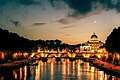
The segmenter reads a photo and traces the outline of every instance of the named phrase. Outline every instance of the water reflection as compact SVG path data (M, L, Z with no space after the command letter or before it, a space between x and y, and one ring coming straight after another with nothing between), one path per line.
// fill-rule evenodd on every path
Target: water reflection
M71 62L67 59L62 59L62 61L60 62L56 62L55 59L49 59L48 62L45 62L39 61L39 65L37 66L29 66L21 67L17 69L13 70L10 70L6 72L1 74L0 76L0 80L10 80L8 79L13 80L59 80L57 79L62 80L120 80L120 79L117 78L113 76L109 75L107 75L107 74L103 72L105 71L100 71L96 68L92 66L88 65L90 64L86 62L81 61L83 60L78 60Z

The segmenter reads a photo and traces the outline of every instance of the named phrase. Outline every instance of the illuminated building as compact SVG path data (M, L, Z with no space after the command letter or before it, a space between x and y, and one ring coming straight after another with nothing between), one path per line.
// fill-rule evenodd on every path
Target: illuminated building
M93 34L90 38L90 40L84 43L83 44L80 48L82 52L83 51L93 51L93 52L98 50L98 48L104 44L104 43L99 40L97 35L94 33Z

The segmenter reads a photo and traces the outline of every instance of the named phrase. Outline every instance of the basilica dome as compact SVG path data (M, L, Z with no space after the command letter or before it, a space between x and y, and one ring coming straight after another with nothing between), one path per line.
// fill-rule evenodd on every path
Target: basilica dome
M90 39L86 42L84 44L81 48L82 48L81 51L83 50L84 51L88 50L86 51L93 51L91 52L96 51L98 50L101 45L102 47L104 43L100 41L99 40L98 36L94 33L90 36Z
M90 42L98 42L99 40L98 41L98 37L94 32L90 39Z
M98 38L98 36L94 33L91 37L91 39L94 38Z

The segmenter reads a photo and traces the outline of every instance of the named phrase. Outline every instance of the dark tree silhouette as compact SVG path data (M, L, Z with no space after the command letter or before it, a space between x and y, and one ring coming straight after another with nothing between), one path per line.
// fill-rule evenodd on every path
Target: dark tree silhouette
M81 45L79 44L75 45L71 45L64 43L62 43L62 41L57 39L55 40L40 40L42 39L36 40L30 40L26 38L20 36L16 33L8 32L10 31L6 30L0 28L0 51L1 51L5 52L6 58L6 60L10 60L8 59L12 60L12 54L16 52L22 52L20 53L26 52L30 53L29 54L33 52L36 52L39 46L42 50L51 50L53 49L57 51L58 49L60 50L65 49L72 52L75 51L76 47L78 47Z
M9 30L4 30L0 28L0 51L7 51L16 52L20 51L23 52L28 51L26 52L30 51L31 47L32 49L31 45L30 40L19 36L18 34L7 31Z
M120 28L119 26L117 30L115 27L109 36L108 35L106 42L105 41L105 46L107 50L107 51L112 53L116 52L120 53Z

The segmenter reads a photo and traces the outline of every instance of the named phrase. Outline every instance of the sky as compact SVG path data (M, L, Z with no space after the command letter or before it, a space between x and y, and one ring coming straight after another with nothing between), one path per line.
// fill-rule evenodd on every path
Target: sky
M106 42L104 41L106 40L108 35L112 32L113 29L119 27L120 25L120 0L0 0L0 28L10 30L8 31L16 33L21 36L22 36L31 40L36 40L40 39L45 40L52 40L59 39L63 41L65 43L71 44L75 44L82 43L88 41L93 33L95 32L96 34L102 42Z

